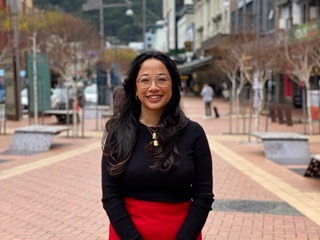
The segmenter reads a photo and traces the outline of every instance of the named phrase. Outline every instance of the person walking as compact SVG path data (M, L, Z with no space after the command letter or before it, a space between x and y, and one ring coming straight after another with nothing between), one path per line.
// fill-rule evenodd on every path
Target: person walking
M146 51L136 57L131 64L127 77L123 84L125 97L121 98L119 105L119 112L107 121L102 143L102 204L110 221L109 230L109 240L127 239L144 240L174 240L178 239L201 240L201 231L205 223L214 200L214 195L212 189L212 160L207 137L202 127L197 123L187 118L180 107L180 94L181 80L175 63L169 56L157 51Z
M203 87L200 94L201 94L205 107L205 118L211 118L212 114L211 107L211 103L213 99L214 93L212 87L205 83L203 86Z

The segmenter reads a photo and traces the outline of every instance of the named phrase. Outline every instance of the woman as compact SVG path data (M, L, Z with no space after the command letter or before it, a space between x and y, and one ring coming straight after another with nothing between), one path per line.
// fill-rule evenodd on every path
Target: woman
M121 102L118 113L107 122L103 142L102 171L102 198L103 206L110 220L109 240L124 239L164 240L183 239L201 239L201 230L205 223L213 201L212 184L212 161L208 142L202 127L198 124L186 118L179 105L181 81L175 63L163 53L155 51L148 51L137 56L128 72L128 76L123 85L125 94Z

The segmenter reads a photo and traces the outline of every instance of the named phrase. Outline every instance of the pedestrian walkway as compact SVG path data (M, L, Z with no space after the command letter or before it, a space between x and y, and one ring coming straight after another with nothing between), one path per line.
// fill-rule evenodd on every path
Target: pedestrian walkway
M201 98L189 96L183 98L183 108L188 117L200 123L206 131L212 153L214 164L214 185L215 201L203 231L204 240L272 240L316 240L320 239L320 179L302 177L303 170L308 166L297 166L279 165L265 158L262 145L254 138L242 133L245 125L248 131L248 120L240 122L238 132L236 126L236 117L232 116L232 131L230 131L229 104L217 98L214 102L220 112L220 118L204 119L204 108ZM40 239L63 240L93 239L91 240L107 239L108 231L108 219L101 205L100 173L101 143L102 130L97 130L95 119L86 119L84 138L69 138L64 135L55 136L51 151L34 154L16 154L8 152L14 128L29 125L26 117L18 122L7 121L7 135L0 135L0 240ZM304 127L301 123L290 126L282 125L269 122L268 131L279 131L303 133ZM320 135L309 136L310 152L315 154L320 152ZM46 118L46 124L56 124L54 118ZM261 117L259 125L265 127L265 118Z

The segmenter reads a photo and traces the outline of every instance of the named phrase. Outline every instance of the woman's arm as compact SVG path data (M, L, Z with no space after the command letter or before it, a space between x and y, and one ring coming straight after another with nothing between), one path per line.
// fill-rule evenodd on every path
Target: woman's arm
M127 211L124 204L124 198L122 189L123 189L120 177L110 176L107 169L109 162L107 157L103 155L102 158L102 200L103 206L109 218L112 225L120 239L133 240L138 240L142 239L139 232L138 232L133 223L130 216Z
M177 235L176 240L190 240L196 239L199 234L205 223L213 201L214 196L212 190L213 179L212 174L212 161L211 154L207 138L204 131L202 127L196 123L194 127L189 131L189 135L197 133L197 135L194 141L194 147L193 152L195 171L195 179L193 185L193 193L192 202L191 206L182 226Z

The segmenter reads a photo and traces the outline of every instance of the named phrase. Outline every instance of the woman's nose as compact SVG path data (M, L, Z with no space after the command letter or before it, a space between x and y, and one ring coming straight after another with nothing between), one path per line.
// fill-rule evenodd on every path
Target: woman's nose
M159 88L156 83L156 81L154 78L151 82L151 84L149 88L150 89L156 89L154 88L158 89Z

